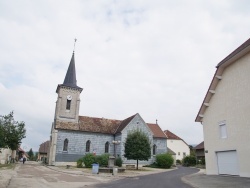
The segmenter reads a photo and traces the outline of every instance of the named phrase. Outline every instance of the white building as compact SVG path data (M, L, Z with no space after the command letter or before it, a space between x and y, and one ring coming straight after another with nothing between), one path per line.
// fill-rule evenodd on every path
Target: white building
M196 118L196 122L200 122L203 126L204 134L206 169L207 174L221 174L238 175L244 177L250 177L250 164L249 160L250 150L250 120L249 122L250 107L250 39L249 39L230 54L217 65L217 69L212 80L200 109Z
M168 130L165 130L164 133L166 134L167 138L167 147L171 149L174 153L175 151L176 156L176 160L181 160L186 156L190 155L190 149L187 143L182 139L173 133Z
M11 150L7 148L0 148L0 164L5 164L10 161L11 157L12 150Z

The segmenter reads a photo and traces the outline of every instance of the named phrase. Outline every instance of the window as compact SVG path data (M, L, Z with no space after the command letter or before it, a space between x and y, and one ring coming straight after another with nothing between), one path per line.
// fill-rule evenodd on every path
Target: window
M86 143L86 152L90 152L90 141L89 139Z
M178 152L178 155L180 155L180 152Z
M68 151L68 141L67 137L64 141L63 150L64 151Z
M227 135L226 122L224 121L219 123L220 133L220 138L227 138Z
M66 109L69 110L70 110L71 102L72 101L67 99Z
M183 157L186 157L186 152L183 152Z
M105 145L105 153L109 153L109 142L106 142Z
M157 147L154 143L153 148L153 155L157 155L156 154Z

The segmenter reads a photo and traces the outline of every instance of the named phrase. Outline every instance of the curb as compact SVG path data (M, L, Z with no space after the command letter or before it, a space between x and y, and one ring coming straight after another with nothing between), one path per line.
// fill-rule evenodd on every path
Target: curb
M200 188L198 187L190 182L191 181L189 181L185 178L192 176L202 174L204 174L203 170L199 169L201 171L196 172L198 173L191 174L181 177L181 181L182 181L187 184L193 187L194 188Z

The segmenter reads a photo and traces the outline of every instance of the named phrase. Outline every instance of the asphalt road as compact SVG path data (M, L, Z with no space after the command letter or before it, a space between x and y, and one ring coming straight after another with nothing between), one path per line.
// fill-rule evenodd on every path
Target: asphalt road
M147 188L191 188L191 186L186 184L180 180L182 177L191 174L196 173L200 170L193 168L183 167L179 166L177 170L170 171L161 173L148 175L144 176L135 177L131 178L127 178L115 181L109 183L105 183L89 186L87 187L96 188L136 188L140 187Z

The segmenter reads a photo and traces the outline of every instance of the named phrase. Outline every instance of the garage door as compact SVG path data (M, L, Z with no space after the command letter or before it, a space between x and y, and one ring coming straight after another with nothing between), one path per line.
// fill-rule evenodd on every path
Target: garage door
M217 152L217 156L218 170L219 174L235 175L239 175L238 162L237 156L237 152L235 151L224 151L222 152Z

